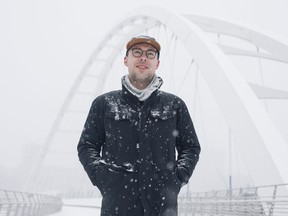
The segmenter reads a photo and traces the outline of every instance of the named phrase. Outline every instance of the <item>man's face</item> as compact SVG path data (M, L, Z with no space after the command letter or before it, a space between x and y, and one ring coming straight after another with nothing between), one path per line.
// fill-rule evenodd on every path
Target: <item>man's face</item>
M129 51L127 57L126 55L124 59L124 63L128 68L128 70L130 81L135 82L150 82L154 76L155 75L155 71L158 69L160 61L157 58L157 54L158 56L156 49L152 46L148 44L138 44L132 47ZM146 55L150 56L149 51L154 51L156 52L156 56L152 59L147 57ZM133 50L137 49L136 52L137 54L141 53L141 49L143 51L142 55L138 57L136 57L132 54ZM147 53L148 50L148 54Z

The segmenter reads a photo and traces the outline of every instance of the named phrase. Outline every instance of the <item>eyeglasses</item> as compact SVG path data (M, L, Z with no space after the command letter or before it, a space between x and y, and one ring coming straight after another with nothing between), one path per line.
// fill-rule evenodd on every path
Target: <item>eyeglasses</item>
M132 51L132 55L135 57L141 57L145 51L146 55L146 57L149 59L154 59L156 57L157 51L153 50L151 50L143 51L142 49L138 48L132 48L131 51Z

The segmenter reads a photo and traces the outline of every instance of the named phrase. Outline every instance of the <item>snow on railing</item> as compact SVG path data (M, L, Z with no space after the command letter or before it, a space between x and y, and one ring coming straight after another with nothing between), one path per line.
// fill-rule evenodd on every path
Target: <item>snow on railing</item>
M277 185L273 185L257 187L250 187L238 189L217 191L188 194L179 197L179 216L186 215L193 216L206 215L238 216L275 216L288 216L288 197L287 190L288 184L279 184Z
M38 194L22 192L4 190L0 190L0 216L42 216L50 214L61 211L62 206L62 202L60 197L52 196L44 194Z

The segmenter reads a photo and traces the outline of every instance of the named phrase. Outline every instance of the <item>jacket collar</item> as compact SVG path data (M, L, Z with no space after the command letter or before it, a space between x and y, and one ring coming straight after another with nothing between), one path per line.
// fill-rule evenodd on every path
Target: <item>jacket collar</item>
M158 89L157 89L144 101L140 101L138 97L134 95L127 89L125 85L122 84L122 90L123 98L129 101L130 102L131 102L138 107L141 106L146 106L147 103L147 105L156 98L156 96L158 93Z
M129 78L127 73L127 75L123 76L121 80L122 81L122 85L124 85L127 90L134 95L141 101L144 101L148 99L154 91L159 89L163 83L163 80L159 77L156 75L154 75L154 76L150 83L145 89L141 90L138 89L134 87Z

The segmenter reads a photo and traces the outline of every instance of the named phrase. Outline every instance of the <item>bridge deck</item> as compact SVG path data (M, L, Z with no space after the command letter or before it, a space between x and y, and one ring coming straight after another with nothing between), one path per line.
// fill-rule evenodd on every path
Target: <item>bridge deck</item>
M100 215L100 210L101 200L98 198L89 198L85 199L64 199L63 202L63 206L61 211L57 213L53 214L50 215L52 216L77 216L81 215L90 216Z

